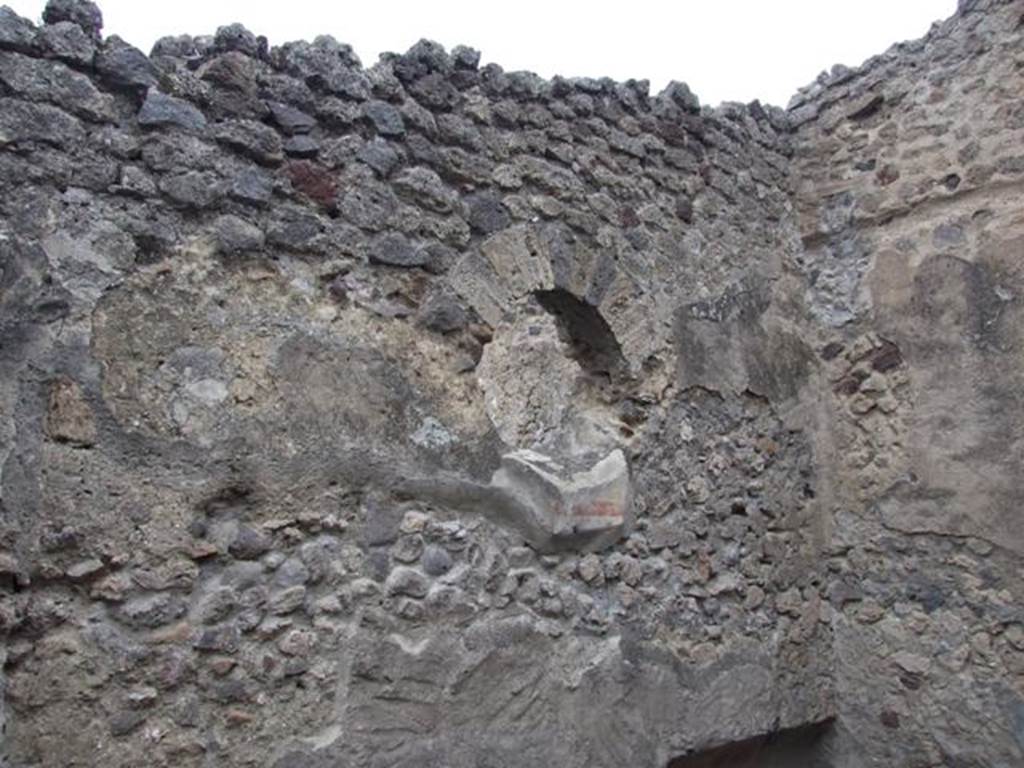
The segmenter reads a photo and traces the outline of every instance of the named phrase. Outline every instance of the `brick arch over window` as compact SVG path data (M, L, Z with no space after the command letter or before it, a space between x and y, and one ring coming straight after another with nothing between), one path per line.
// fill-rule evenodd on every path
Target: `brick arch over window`
M473 251L466 254L449 275L452 286L489 325L496 326L517 314L523 304L533 298L558 318L569 339L575 344L587 341L598 358L589 362L602 365L611 364L610 354L625 373L639 375L648 360L667 347L669 323L659 322L653 287L645 284L641 278L624 270L614 255L591 248L565 228L521 224L494 234Z

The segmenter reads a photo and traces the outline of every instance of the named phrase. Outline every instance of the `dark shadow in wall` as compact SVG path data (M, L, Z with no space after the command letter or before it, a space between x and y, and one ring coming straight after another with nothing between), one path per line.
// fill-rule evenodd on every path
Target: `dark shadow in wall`
M624 371L624 361L620 345L612 330L596 308L564 290L557 289L549 291L537 291L534 295L541 306L556 319L566 342L570 344L573 356L583 369L602 376L612 377Z
M831 762L828 758L825 742L833 724L831 720L774 732L693 754L672 759L665 768L831 768Z

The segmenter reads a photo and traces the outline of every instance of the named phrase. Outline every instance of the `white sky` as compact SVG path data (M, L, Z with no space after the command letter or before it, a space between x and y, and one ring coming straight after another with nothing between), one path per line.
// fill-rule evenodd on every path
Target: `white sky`
M105 17L105 34L117 34L148 53L155 39L168 34L212 34L217 27L237 20L275 44L327 34L353 46L365 65L373 64L381 51L405 51L422 36L439 41L449 49L460 43L482 50L482 63L497 62L507 71L527 69L546 77L554 75L649 79L654 94L670 79L685 80L705 104L756 99L784 106L794 91L837 62L853 66L897 42L922 36L933 21L950 16L957 0L677 0L668 3L651 0L561 0L507 0L501 3L463 0L326 0L175 0L168 2L129 0L98 0ZM38 21L45 0L2 0L22 15Z

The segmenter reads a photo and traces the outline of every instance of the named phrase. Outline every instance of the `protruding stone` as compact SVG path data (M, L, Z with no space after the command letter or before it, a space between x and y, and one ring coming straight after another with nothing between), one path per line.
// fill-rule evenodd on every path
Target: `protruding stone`
M426 39L421 39L404 54L395 58L394 63L394 71L399 79L407 83L433 73L445 73L450 71L452 63L442 44Z
M604 582L604 573L602 564L600 558L596 555L592 553L581 558L577 566L577 572L580 578L588 584L599 585Z
M304 77L313 75L322 76L338 66L353 67L360 67L360 60L349 45L341 43L329 35L320 35L312 43L303 41L286 43L271 52L275 65L297 77Z
M307 657L314 650L316 643L316 634L310 630L304 629L292 629L281 636L277 643L277 647L282 653L290 656Z
M668 98L679 107L688 112L697 113L700 111L700 103L698 98L690 89L686 83L675 81L671 81L661 93L658 98Z
M196 171L185 172L163 177L158 185L161 191L177 204L183 207L200 209L209 207L221 197L222 191L216 177L211 173Z
M334 174L329 171L319 164L305 160L298 160L288 163L285 169L291 182L293 188L302 193L325 208L331 209L335 207L337 195L337 187Z
M158 79L155 67L145 54L116 36L112 36L106 40L95 60L95 65L99 74L113 85L126 89L140 91L157 85Z
M164 36L156 40L150 52L151 59L173 59L197 61L209 48L210 38L199 39L187 34ZM207 45L201 44L201 40Z
M115 614L119 620L131 627L142 628L154 628L168 623L181 616L185 611L185 606L180 600L165 593L159 593L133 599L119 606Z
M380 178L387 178L400 162L400 157L397 151L387 142L381 139L376 139L364 145L357 153L357 158L371 168Z
M474 70L478 68L481 56L480 51L470 47L460 45L455 47L452 52L452 59L455 67L459 69Z
M316 124L316 119L302 111L290 105L278 102L269 102L268 106L274 121L284 132L290 135L308 133Z
M218 126L215 134L217 141L251 158L261 164L271 166L279 164L284 158L282 143L279 135L270 127L252 120L236 120L225 122Z
M439 291L429 295L421 306L417 319L424 327L442 334L452 332L466 327L469 322L469 314L457 297L446 291Z
M531 509L542 526L555 540L586 540L591 534L599 534L600 541L614 541L626 532L630 519L631 493L628 466L621 450L616 449L587 470L574 472L548 456L529 450L515 451L503 457L501 466L492 479L492 485L507 489Z
M80 122L62 110L42 104L34 104L11 98L0 98L0 147L31 142L49 144L56 147L64 147L76 144L84 139L85 131Z
M234 537L228 547L228 551L235 557L248 560L255 559L269 550L272 542L266 535L247 525L239 525Z
M146 714L142 712L131 710L125 710L111 715L109 719L109 726L111 735L115 737L121 737L129 734L144 723L146 719Z
M103 18L102 13L96 4L87 0L48 0L43 13L43 21L48 25L57 24L63 22L71 22L80 28L93 39L100 39L103 25Z
M403 595L416 598L424 598L429 590L429 581L420 571L404 566L399 566L390 573L385 584L385 589L388 595Z
M221 52L237 51L252 57L258 56L262 50L266 52L266 40L257 36L238 22L217 28L214 40L214 49Z
M229 255L259 250L263 247L265 240L262 230L241 218L230 214L226 214L218 218L215 224L215 231L220 252Z
M408 86L410 94L421 104L431 110L444 111L451 110L458 105L460 98L459 92L444 74L438 73L432 73L415 81Z
M229 193L231 197L241 202L260 207L265 206L271 199L273 192L273 180L268 171L254 167L241 169L231 181Z
M320 143L309 135L296 135L288 138L284 143L283 147L285 154L292 157L305 158L312 158L318 156L320 149Z
M84 32L79 25L67 21L63 21L40 28L38 35L38 40L40 47L46 54L71 65L82 68L91 67L96 53L96 41Z
M511 219L505 207L500 198L492 193L485 192L471 196L467 201L469 208L469 224L474 231L484 235L490 235L509 226Z
M450 554L443 548L436 545L430 545L425 548L421 560L422 568L428 575L435 576L440 576L448 572L452 566L452 559Z
M268 227L267 235L268 243L296 250L301 250L312 247L323 230L323 221L306 207L292 206L280 206L275 210L276 218Z
M302 585L296 585L278 591L272 594L268 601L267 607L270 612L275 615L286 615L295 611L303 605L306 597L306 588Z
M222 653L233 653L237 651L240 640L240 632L237 626L231 624L202 628L193 640L193 647L200 651Z
M63 63L26 57L16 53L0 52L0 82L10 91L33 101L46 101L80 117L97 122L114 120L113 98L97 89L89 78L72 70Z
M407 268L424 266L428 261L428 256L423 249L416 249L402 233L388 233L377 238L370 248L368 256L371 263Z
M361 102L369 98L371 94L371 84L365 74L360 70L344 67L335 67L323 79L323 87L327 92L341 97L346 100Z
M36 29L32 22L25 18L20 16L7 6L0 6L0 48L22 52L29 52L34 48Z
M191 131L199 131L206 127L206 120L202 112L190 103L172 96L167 95L152 87L148 92L145 100L138 114L138 123L144 127L165 127L172 126Z
M459 203L459 198L455 191L448 187L436 172L428 168L414 167L405 170L395 178L394 185L397 192L405 197L414 204L434 212L444 214L452 212Z
M198 68L197 72L201 79L217 86L228 93L219 94L231 107L232 112L238 111L245 114L253 114L264 115L263 105L255 99L259 87L257 82L258 66L255 60L237 51L227 51L214 56Z
M370 101L362 106L362 114L372 125L379 135L391 138L402 138L405 134L405 127L402 115L397 108L385 102L379 101Z
M68 578L73 581L84 581L94 577L103 571L104 567L103 562L95 558L80 561L67 568L65 573Z

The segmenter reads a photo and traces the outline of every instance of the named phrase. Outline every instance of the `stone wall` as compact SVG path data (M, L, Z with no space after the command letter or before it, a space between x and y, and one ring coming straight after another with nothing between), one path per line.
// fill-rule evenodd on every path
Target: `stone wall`
M149 58L115 38L102 39L89 3L52 2L39 29L5 11L0 28L3 247L3 506L6 753L12 766L137 765L664 765L673 757L832 717L831 675L811 441L785 414L809 377L814 353L794 334L780 286L800 243L787 192L788 148L783 113L754 106L705 111L682 83L651 99L645 83L554 79L479 66L476 52L424 43L367 69L330 37L272 49L237 25L208 38L163 39ZM717 347L734 336L728 361Z
M895 47L855 71L836 70L796 98L791 114L797 127L794 178L803 241L809 307L819 321L816 339L828 376L829 428L817 448L822 487L829 487L829 570L842 746L836 766L1012 766L1024 762L1024 603L1021 469L1024 465L1024 335L1022 251L1024 223L1023 5L1018 2L965 2L956 16L934 28L924 40Z
M90 2L51 0L40 27L0 10L0 600L5 728L0 758L12 766L615 766L714 765L758 758L767 765L1014 765L1021 757L1019 534L1011 526L1021 457L1018 229L1020 3L969 4L921 43L901 47L855 71L837 70L800 95L788 113L756 104L704 108L681 82L652 98L644 82L551 79L480 65L476 51L424 42L367 68L331 37L273 48L235 24L208 38L164 38L148 56L101 31L100 13Z

